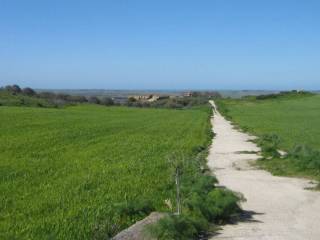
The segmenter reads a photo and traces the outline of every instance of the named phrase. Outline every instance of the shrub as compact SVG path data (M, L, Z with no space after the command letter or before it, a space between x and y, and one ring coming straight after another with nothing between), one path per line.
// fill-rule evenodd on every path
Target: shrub
M67 98L68 101L72 102L83 103L89 101L85 98L87 97L81 96L73 96L69 95Z
M152 225L149 230L152 234L152 235L158 239L196 239L201 234L205 233L210 228L210 222L218 224L228 221L232 217L237 215L240 211L238 203L240 199L232 192L225 189L219 189L212 187L215 186L211 184L211 190L208 194L205 190L202 192L192 192L188 198L184 202L184 212L180 215L173 214L160 220L157 224ZM208 185L204 184L205 188L206 189ZM201 186L202 184L197 185Z
M206 167L206 163L207 149L199 145L199 147L193 149L194 152L197 151L196 158L185 161L184 156L180 154L174 154L173 157L169 158L171 161L178 162L182 173L180 180L181 184L180 195L177 199L177 205L181 202L181 214L172 214L150 227L149 232L158 239L195 239L199 236L208 231L211 223L216 224L226 221L240 212L239 201L241 199L232 192L225 189L219 189L215 187L217 180L214 176L203 174L203 171ZM208 129L208 135L212 135L212 131ZM209 138L207 144L210 142Z
M6 90L14 94L21 93L21 88L17 85L9 85L5 87Z
M220 189L215 189L210 192L207 196L205 200L205 203L207 211L208 216L208 220L217 223L225 222L229 220L233 217L238 213L240 212L240 208L238 204L240 198L237 196L232 192L226 189L218 188Z
M51 92L41 92L37 95L41 98L42 98L46 99L51 100L55 98L55 94Z
M59 93L55 95L55 98L60 100L67 101L69 100L69 95L67 94L61 93Z
M103 97L101 100L101 104L103 105L110 106L114 105L114 100L113 102L112 98L108 97Z
M287 157L291 160L294 161L295 165L299 167L302 170L315 170L320 173L320 151L312 149L311 147L304 145L297 145L290 151L289 152Z
M22 93L28 96L35 96L36 94L36 92L31 88L27 87L23 89L22 88Z
M161 97L157 100L156 101L150 102L143 100L138 100L132 97L129 97L126 103L127 106L134 107L145 107L164 108L181 109L185 108L189 108L197 106L202 106L208 104L209 98L209 96L203 95L198 95L200 96L192 97Z
M128 99L128 103L138 102L137 101L137 100L133 97L129 97Z
M217 180L215 177L208 175L199 175L195 181L189 182L185 185L188 185L185 187L189 190L188 191L202 195L206 195L214 188L214 184L218 183L217 182Z
M88 98L88 102L91 103L96 104L100 104L100 99L94 96L92 96Z
M163 106L167 108L175 108L179 109L183 108L184 105L180 102L177 101L173 99L169 99Z
M179 216L175 215L170 215L170 216L160 219L158 223L150 226L148 231L152 234L151 235L155 237L159 240L178 240L176 239L185 240L193 239L197 236L198 232L196 228L194 223L190 217L183 215Z
M261 149L263 155L269 157L267 156L274 157L279 157L280 155L278 151L279 144L280 142L280 138L278 135L274 134L265 134L261 136L257 142Z
M189 175L182 178L182 186L181 190L182 194L182 215L177 215L173 214L161 220L149 229L157 239L195 239L200 235L208 231L211 223L219 224L223 222L228 221L231 217L235 216L240 212L240 208L238 204L240 200L234 193L225 189L216 188L214 184L218 182L215 177L208 175L204 175L200 173L194 173L188 172L188 168L184 170L184 175Z

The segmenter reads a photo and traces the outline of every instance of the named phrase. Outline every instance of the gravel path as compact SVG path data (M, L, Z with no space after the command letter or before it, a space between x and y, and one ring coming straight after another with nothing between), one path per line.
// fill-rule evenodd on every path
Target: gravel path
M253 161L260 157L256 154L245 154L240 152L249 151L259 151L259 148L251 142L247 141L254 138L237 130L217 112L216 112L212 121L214 131L216 135L213 142L208 159L208 164L218 179L221 185L226 187L234 191L242 193L247 201L242 203L243 208L247 214L244 214L243 220L236 224L224 226L213 239L220 239L251 240L256 239L263 240L267 239L278 240L320 240L320 192L313 191L304 189L312 184L308 180L273 176L266 171L254 169L248 164L248 161Z

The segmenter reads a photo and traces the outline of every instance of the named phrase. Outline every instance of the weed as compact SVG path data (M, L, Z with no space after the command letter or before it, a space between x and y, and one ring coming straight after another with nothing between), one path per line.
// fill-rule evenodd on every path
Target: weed
M256 142L261 149L262 154L266 157L280 157L280 155L278 151L280 142L280 138L278 135L274 134L265 134L258 138Z

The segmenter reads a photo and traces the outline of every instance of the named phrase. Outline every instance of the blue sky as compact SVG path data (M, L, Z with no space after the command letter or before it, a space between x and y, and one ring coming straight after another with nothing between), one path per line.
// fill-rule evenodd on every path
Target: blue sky
M125 1L121 0L105 1L17 0L0 0L0 85L16 83L23 86L30 86L36 88L94 88L117 89L297 89L320 89L320 1L306 0L240 0L197 0Z

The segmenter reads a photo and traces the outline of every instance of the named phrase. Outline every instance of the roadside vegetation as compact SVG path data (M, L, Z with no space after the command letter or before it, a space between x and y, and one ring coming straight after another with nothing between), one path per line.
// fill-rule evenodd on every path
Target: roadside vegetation
M230 191L226 189L217 188L213 185L216 183L211 177L200 176L194 183L197 187L192 188L188 191L189 193L186 198L183 205L183 212L179 215L175 214L171 214L159 220L159 222L150 226L148 230L152 236L157 239L170 240L184 240L197 239L209 236L211 233L215 232L218 225L228 222L232 219L238 218L240 211L239 204L240 198Z
M235 123L242 129L258 136L257 144L261 147L264 158L256 163L276 175L295 176L300 176L320 180L320 127L319 123L320 115L320 95L313 94L308 92L301 92L293 91L291 92L284 92L277 94L266 95L255 97L247 97L240 99L223 99L217 101L220 112ZM280 155L279 148L287 153L283 156Z
M198 239L214 232L217 226L226 222L237 219L241 211L239 203L242 199L234 193L224 188L218 188L214 185L218 183L216 179L210 172L206 165L207 149L198 152L196 157L188 160L182 155L175 155L168 159L173 162L172 174L179 189L179 194L176 193L175 205L172 209L171 213L162 219L157 223L149 227L147 230L152 237L161 240L183 240ZM179 179L177 182L177 176Z

